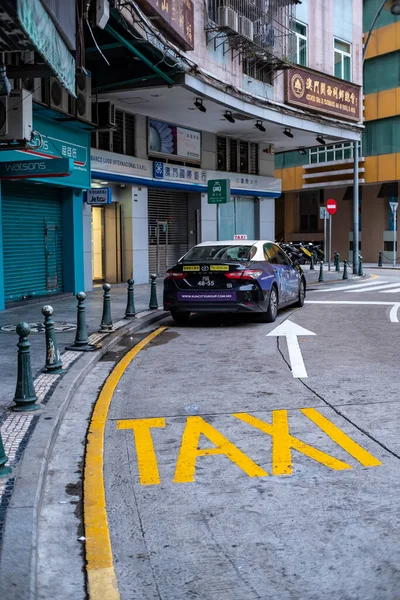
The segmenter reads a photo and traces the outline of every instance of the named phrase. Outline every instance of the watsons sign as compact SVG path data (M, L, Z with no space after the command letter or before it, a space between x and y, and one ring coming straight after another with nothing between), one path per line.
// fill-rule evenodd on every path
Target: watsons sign
M58 159L38 159L14 161L0 163L0 180L9 179L37 178L58 177L65 177L70 176L73 170L73 160L68 158L62 158Z

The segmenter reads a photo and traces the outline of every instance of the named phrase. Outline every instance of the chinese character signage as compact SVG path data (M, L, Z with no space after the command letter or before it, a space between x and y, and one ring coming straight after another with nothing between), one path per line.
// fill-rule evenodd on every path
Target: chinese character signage
M361 89L358 85L317 72L306 69L296 67L287 70L285 73L286 81L285 85L286 91L286 102L297 106L326 113L326 114L358 122L360 118Z
M154 161L153 166L153 177L156 179L160 179L178 182L182 182L194 184L206 185L207 179L207 173L205 170L189 167L171 165L158 161Z
M182 49L187 50L194 50L194 9L192 0L137 0L139 4L145 13L151 16L161 17L160 28L165 30Z
M166 155L170 155L193 161L201 161L201 133L198 131L187 129L159 121L153 120L149 120L149 129L148 133L149 145L149 153L154 153Z
M230 179L219 179L217 180L208 180L208 204L218 204L227 203L230 198Z

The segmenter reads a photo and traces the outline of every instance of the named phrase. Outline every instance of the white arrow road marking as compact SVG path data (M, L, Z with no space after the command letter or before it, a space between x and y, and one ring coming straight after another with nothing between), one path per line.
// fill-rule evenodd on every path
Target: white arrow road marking
M380 286L387 283L387 281L375 281L373 282L356 284L356 285L337 286L335 287L325 289L313 290L317 293L337 291L347 291L355 289L372 288L375 286Z
M298 340L298 336L315 336L316 334L294 323L288 319L269 333L266 336L281 337L286 337L290 363L293 377L298 378L306 378L308 377Z
M355 306L366 305L389 306L392 306L389 316L391 322L399 322L397 315L397 312L400 307L400 303L387 302L383 301L347 301L320 301L306 300L305 303L310 304L340 305L351 305Z

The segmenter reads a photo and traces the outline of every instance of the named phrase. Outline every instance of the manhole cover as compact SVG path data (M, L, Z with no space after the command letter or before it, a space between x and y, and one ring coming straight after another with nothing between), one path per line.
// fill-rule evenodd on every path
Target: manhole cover
M76 330L76 325L68 322L54 322L54 328L56 332L67 332ZM28 324L31 329L31 333L44 333L45 329L43 322L33 322ZM15 333L17 324L12 324L10 325L5 325L0 327L0 331L4 333Z

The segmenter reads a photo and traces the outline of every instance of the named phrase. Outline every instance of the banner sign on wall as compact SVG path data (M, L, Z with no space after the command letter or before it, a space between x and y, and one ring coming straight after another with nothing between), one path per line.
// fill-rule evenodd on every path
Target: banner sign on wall
M153 16L157 16L160 28L165 30L174 40L181 47L185 50L194 50L194 9L192 0L138 0L138 3L147 15Z
M201 133L198 131L180 127L159 121L153 120L149 120L148 136L149 144L149 153L154 154L159 154L197 161L201 161Z
M112 192L111 188L106 187L104 188L93 188L86 191L86 203L90 205L104 205L111 204L112 200Z

